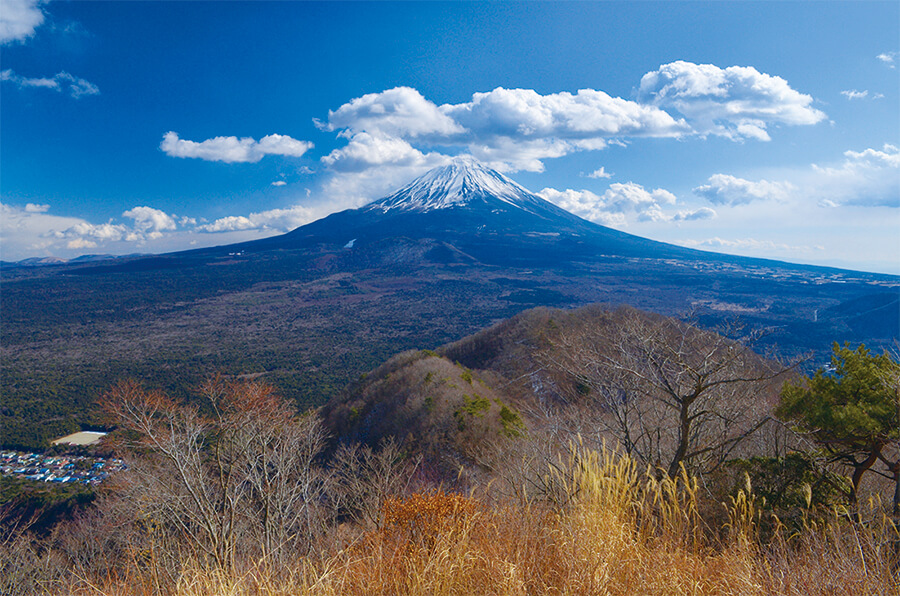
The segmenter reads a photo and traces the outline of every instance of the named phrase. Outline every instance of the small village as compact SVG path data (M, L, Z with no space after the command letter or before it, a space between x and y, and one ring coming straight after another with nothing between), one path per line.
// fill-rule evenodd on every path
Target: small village
M41 482L62 483L75 483L87 485L98 485L113 473L126 469L126 465L122 459L94 457L77 455L47 455L14 451L2 451L0 455L0 475L18 477Z

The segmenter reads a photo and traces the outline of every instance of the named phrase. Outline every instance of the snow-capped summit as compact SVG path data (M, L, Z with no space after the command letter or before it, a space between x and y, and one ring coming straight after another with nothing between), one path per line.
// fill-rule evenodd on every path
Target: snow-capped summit
M474 259L484 263L554 263L570 259L592 259L599 255L672 257L693 254L689 249L662 244L589 222L534 194L502 174L469 157L457 157L445 165L432 169L394 193L358 209L347 209L301 227L283 236L255 241L254 247L332 246L361 263L384 257L391 262L406 262L416 250L425 250L421 258L431 262L470 262Z
M485 166L470 156L461 156L455 158L447 165L434 168L388 197L376 201L367 205L366 210L379 210L386 213L393 210L424 212L466 205L476 201L487 202L498 200L509 205L529 211L544 202L540 198L498 172Z

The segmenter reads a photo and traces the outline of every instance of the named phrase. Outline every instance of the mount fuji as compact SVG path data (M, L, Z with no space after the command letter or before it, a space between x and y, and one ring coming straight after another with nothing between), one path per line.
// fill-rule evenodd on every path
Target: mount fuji
M458 157L447 165L435 168L390 195L357 209L339 212L299 228L285 235L240 245L246 251L337 245L362 250L391 238L412 241L431 240L437 250L430 257L441 259L440 255L495 265L522 264L544 264L574 259L582 260L608 256L625 257L707 259L710 254L646 239L589 222L536 195L500 173L468 157ZM715 254L716 258L732 261L733 257Z

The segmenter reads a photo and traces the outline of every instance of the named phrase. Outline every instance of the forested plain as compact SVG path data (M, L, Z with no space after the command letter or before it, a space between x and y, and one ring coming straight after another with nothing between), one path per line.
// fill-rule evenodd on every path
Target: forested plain
M833 340L863 342L876 349L890 346L899 326L895 277L773 264L768 266L607 257L549 267L526 268L443 261L433 241L412 241L365 252L335 249L270 251L244 256L205 253L28 269L2 269L2 446L39 449L58 436L98 424L96 401L117 381L137 377L178 397L188 397L210 374L261 375L301 408L322 405L354 379L403 349L433 349L535 305L575 307L591 303L626 304L669 315L688 316L698 325L715 329L733 320L766 332L754 347L789 358L811 353L810 365L824 363Z

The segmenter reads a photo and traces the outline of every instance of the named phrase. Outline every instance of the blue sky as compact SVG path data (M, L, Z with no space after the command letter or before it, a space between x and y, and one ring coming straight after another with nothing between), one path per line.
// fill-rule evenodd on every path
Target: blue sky
M659 240L721 252L900 274L900 5L896 2L538 3L79 2L0 0L0 242L3 259L167 251L229 243L281 233L335 211L355 207L380 197L454 155L471 154L555 203L598 223Z

